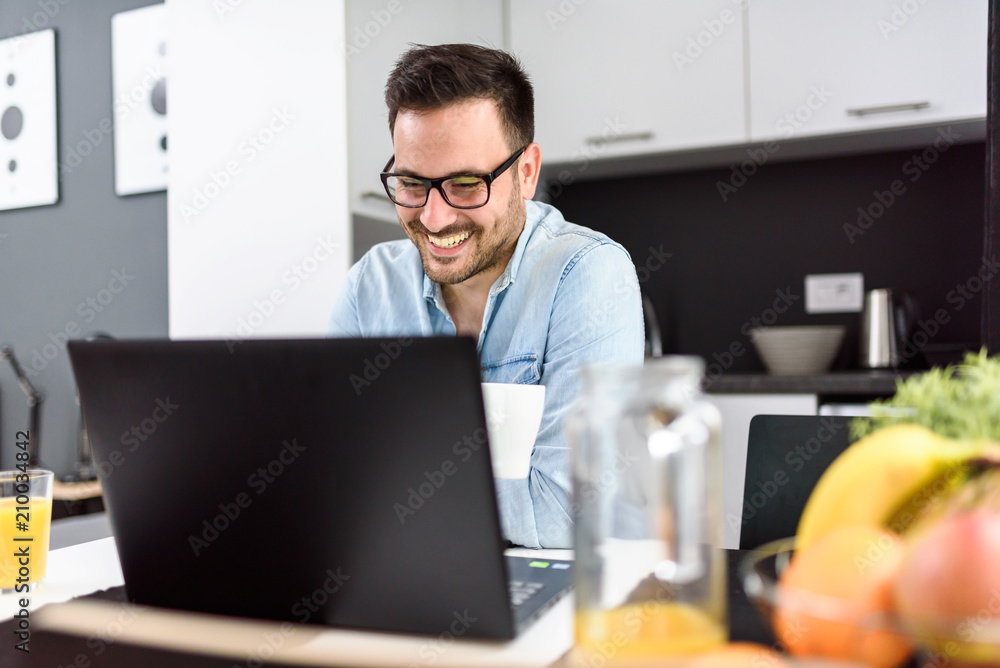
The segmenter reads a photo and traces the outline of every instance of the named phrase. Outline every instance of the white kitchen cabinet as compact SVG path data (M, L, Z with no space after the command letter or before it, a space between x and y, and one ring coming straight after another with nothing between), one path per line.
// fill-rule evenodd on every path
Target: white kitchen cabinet
M800 0L753 0L747 12L750 104L750 132L752 141L843 133L980 118L986 114L986 84L988 3L981 0L951 0L942 3L925 0L841 0L837 2L804 2Z
M387 124L387 111L384 101L384 86L397 58L412 44L432 44L466 42L503 48L503 14L501 0L365 0L347 0L344 54L347 61L350 212L397 224L395 208L385 195L379 173L392 153L392 143Z
M722 417L723 498L722 517L724 526L722 547L732 549L739 547L749 430L750 421L756 415L817 415L817 394L709 394L706 398L719 409Z
M534 84L536 100L536 141L540 144L544 163L570 163L581 174L594 159L740 143L746 141L743 66L743 12L734 0L633 0L629 2L509 0L510 50L521 59Z

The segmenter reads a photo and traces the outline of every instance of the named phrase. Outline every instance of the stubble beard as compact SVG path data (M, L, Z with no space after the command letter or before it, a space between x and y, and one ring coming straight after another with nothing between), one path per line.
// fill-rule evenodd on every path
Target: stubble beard
M417 217L407 221L400 219L402 227L419 252L425 274L436 283L450 285L461 283L478 274L491 269L508 260L517 242L520 230L525 220L525 204L521 198L519 184L515 183L504 214L496 220L491 232L487 234L483 232L482 227L464 216L441 237L471 231L472 235L466 243L475 242L475 249L471 257L459 266L453 266L464 260L462 256L448 257L433 256L428 249L427 231Z

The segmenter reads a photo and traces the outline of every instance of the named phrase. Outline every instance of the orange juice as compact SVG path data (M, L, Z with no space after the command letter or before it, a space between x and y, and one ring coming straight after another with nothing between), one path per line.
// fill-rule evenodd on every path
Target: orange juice
M722 623L694 606L680 603L661 603L650 601L643 603L636 603L609 610L578 611L576 617L576 649L579 654L592 656L599 655L610 665L617 663L641 664L648 660L655 662L658 657L695 654L723 644L727 641L727 630Z
M1 498L0 503L0 589L9 590L25 582L17 583L20 565L17 553L28 547L27 582L32 583L40 581L45 573L50 534L52 502L43 498L32 498L26 506L18 506L14 498ZM24 531L18 528L19 523L26 525Z

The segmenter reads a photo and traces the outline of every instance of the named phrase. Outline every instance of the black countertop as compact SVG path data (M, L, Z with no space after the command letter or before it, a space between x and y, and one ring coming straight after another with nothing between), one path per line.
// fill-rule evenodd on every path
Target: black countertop
M895 393L897 381L921 372L911 371L867 370L869 371L843 371L812 375L805 375L735 374L723 375L716 378L706 378L702 389L711 394L742 393L793 393L827 395L890 396Z

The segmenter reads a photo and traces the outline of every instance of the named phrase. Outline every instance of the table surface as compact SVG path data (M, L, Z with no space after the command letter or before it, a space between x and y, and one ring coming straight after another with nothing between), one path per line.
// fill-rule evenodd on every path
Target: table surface
M31 655L15 652L11 633L19 607L19 595L0 595L0 665L118 667L140 665L150 668L179 665L195 668L227 668L259 665L264 658L270 666L545 666L556 663L573 645L573 595L566 596L514 641L496 642L359 631L216 616L136 606L127 602L114 539L109 537L50 551L46 579L30 596ZM728 550L731 636L735 639L771 642L739 588L735 567L741 554ZM544 558L572 558L572 551L513 549L506 553Z

